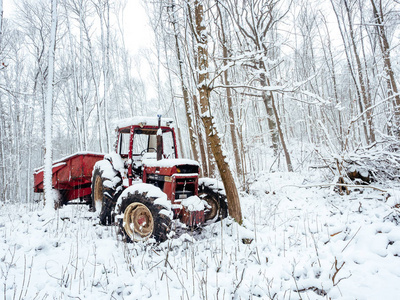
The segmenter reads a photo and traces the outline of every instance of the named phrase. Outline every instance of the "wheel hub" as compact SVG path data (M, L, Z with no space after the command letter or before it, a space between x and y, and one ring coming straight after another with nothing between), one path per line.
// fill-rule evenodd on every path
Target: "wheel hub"
M153 232L154 228L154 222L153 217L150 210L143 204L139 203L131 203L125 210L123 219L125 232L130 236L130 238L134 240L137 239L137 234L141 238L149 238Z

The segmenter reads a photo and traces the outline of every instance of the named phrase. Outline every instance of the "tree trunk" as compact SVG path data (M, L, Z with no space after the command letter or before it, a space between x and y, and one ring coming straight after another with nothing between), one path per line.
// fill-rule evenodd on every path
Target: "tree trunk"
M166 56L166 64L168 76L168 80L170 88L171 97L171 101L174 113L174 115L176 123L176 127L177 139L178 139L177 143L179 146L179 152L177 148L176 150L179 158L180 157L185 157L185 152L183 146L183 141L181 133L181 127L179 121L175 100L174 93L174 89L172 81L171 70L168 59ZM164 35L163 40L164 51L166 55L168 53L167 46L167 42Z
M209 79L207 39L207 34L204 22L204 16L203 5L197 0L195 0L195 20L196 28L195 32L198 45L198 87L200 99L201 116L208 138L209 136L210 146L214 155L219 172L225 188L228 204L229 213L240 225L242 221L242 217L239 198L234 179L221 147L221 142L216 129L214 126L209 103L211 90L208 84Z
M400 131L399 129L400 123L400 95L398 94L398 90L394 74L392 67L390 55L390 48L389 43L386 36L385 29L382 7L380 7L380 11L377 10L374 0L371 0L372 8L373 8L373 12L377 26L377 31L379 38L380 46L383 57L385 68L384 68L388 78L387 80L388 82L388 97L391 97L394 93L395 97L394 105L395 107L394 112L396 119L395 121L396 125L396 130L399 135Z
M79 25L80 23L79 30L80 33L79 38L80 48L79 52L80 58L80 63L79 67L80 75L79 74L80 80L80 94L82 110L80 118L81 120L81 127L79 127L78 132L80 132L81 140L80 146L80 150L87 151L87 135L86 112L86 106L85 91L84 84L85 80L84 75L84 66L83 47L84 49L83 40L83 30L82 26L83 20L83 9L81 4L79 14Z
M267 122L269 131L271 135L272 145L273 151L275 156L278 155L278 141L279 141L276 123L274 119L274 115L272 106L271 95L263 90L262 95L263 102L265 106L267 114ZM264 80L264 85L262 82L262 86L265 87L267 86Z
M110 29L109 16L109 5L108 0L106 0L103 6L103 1L99 1L97 8L100 21L101 37L102 58L103 78L103 111L104 131L100 134L100 138L104 132L105 135L106 142L105 151L110 152L111 148L110 141L108 123L108 110L109 94L108 92L110 88L109 75L109 33Z
M188 89L184 81L183 68L183 63L181 55L181 51L179 43L178 31L176 27L175 10L175 5L173 0L171 2L171 9L172 11L170 15L171 20L170 21L173 27L173 30L175 42L175 48L178 61L179 72L179 76L183 97L184 98L186 117L187 123L191 148L194 160L199 161L199 156L196 145L196 138L194 130L193 120L190 107L190 102L188 93Z
M288 151L283 133L282 129L281 128L281 124L278 112L276 106L274 96L272 92L270 92L269 98L270 96L271 105L275 119L276 123L276 126L281 143L284 153L288 171L293 173L293 169L289 152ZM270 86L270 82L268 78L266 78L266 82L268 86Z
M57 0L53 0L52 3L51 39L49 50L47 90L46 100L45 119L45 147L44 170L44 178L43 182L44 186L44 190L45 206L47 210L53 210L56 199L54 199L52 191L52 106L53 96L54 74L55 43L56 39L57 13Z
M210 177L209 173L206 154L203 135L201 125L197 124L196 129L199 144L201 159L201 163L202 167L201 174L204 177ZM195 117L197 121L197 123L199 123L201 119L200 116L197 103L198 103L198 101L196 95L193 95L193 104L195 115Z
M82 23L86 38L88 46L88 50L90 58L89 60L90 68L92 79L94 85L95 101L97 121L97 132L99 144L99 151L101 152L105 151L104 149L102 135L103 137L102 130L102 118L103 118L101 110L101 102L99 92L100 94L99 88L99 84L97 81L97 76L95 72L95 61L93 53L93 49L89 32L89 29L83 19Z
M232 90L229 86L230 84L229 80L227 64L228 64L227 59L229 58L227 44L223 19L220 8L217 1L218 14L219 12L221 27L220 33L221 35L221 39L223 54L223 62L225 69L223 79L224 83L227 87L226 88L226 93L228 109L230 130L233 151L234 153L236 170L239 177L243 177L243 172L241 163L238 143L236 135L236 125L233 107L232 94Z

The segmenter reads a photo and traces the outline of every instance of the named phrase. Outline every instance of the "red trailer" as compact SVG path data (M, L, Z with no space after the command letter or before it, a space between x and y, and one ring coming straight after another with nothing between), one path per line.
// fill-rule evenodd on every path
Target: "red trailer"
M82 152L80 152L64 158L53 163L52 176L52 180L53 188L59 192L60 196L60 205L66 204L70 200L78 199L90 203L92 171L96 162L102 160L105 154ZM43 193L43 183L44 167L34 170L34 192L39 193Z

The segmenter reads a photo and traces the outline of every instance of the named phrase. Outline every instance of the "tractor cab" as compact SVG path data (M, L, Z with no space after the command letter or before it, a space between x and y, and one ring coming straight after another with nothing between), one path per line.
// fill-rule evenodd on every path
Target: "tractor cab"
M172 125L173 121L169 118L139 117L134 117L136 118L121 120L118 124L116 129L118 136L116 146L116 152L118 153L128 166L128 178L135 178L142 177L142 172L143 162L147 160L157 160L157 152L160 159L168 159L179 158L176 149L176 141L174 129ZM159 141L157 143L157 136Z
M157 153L157 136L161 131L162 141L162 152L164 158L177 158L175 133L172 124L173 123L172 119L166 118L161 118L159 127L158 122L160 121L156 118L147 117L147 118L136 117L131 119L120 121L116 130L118 134L116 149L116 152L121 155L121 157L126 158L130 157L130 155L143 157L147 153Z

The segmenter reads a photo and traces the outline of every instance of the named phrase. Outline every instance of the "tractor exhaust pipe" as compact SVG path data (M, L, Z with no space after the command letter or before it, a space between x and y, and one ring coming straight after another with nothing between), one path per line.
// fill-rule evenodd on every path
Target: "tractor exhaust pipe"
M159 114L157 115L158 119L158 123L157 140L157 160L161 160L162 159L163 149L162 129L161 128L161 114Z

